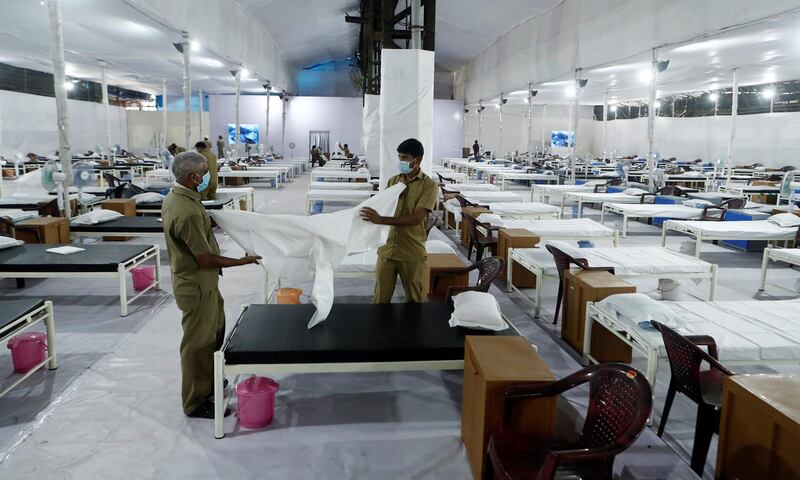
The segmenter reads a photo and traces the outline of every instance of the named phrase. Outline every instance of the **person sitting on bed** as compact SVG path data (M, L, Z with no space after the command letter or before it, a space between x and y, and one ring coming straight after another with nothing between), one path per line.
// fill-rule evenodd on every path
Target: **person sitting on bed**
M184 413L189 417L214 418L214 404L210 397L213 390L213 353L221 348L225 330L224 303L218 288L218 279L222 268L258 263L259 256L245 256L239 259L222 256L211 226L211 221L200 200L201 194L209 185L210 175L206 159L197 152L185 152L176 156L172 168L176 181L163 203L162 220L171 267L173 291L176 303L182 314L183 336L180 347L182 379L182 399Z

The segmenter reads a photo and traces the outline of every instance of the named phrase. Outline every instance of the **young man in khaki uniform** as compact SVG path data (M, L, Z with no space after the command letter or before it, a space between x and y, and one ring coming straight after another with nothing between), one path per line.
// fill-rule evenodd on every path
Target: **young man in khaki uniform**
M182 399L184 413L191 417L214 418L213 401L209 398L213 390L213 353L222 346L225 329L224 303L218 288L218 278L222 268L257 263L260 257L247 256L237 259L221 256L212 229L210 219L200 201L202 192L207 188L210 180L210 172L205 158L198 153L186 152L176 156L172 167L176 182L163 203L162 218L172 275L173 292L178 307L182 312L183 337L180 348L182 379Z
M217 158L213 153L209 144L204 141L195 143L195 149L206 159L210 176L210 180L208 186L201 194L202 200L214 200L217 198L216 193L218 182L218 165Z
M225 143L222 136L220 134L216 143L217 149L217 154L218 158L224 158Z
M374 303L390 303L395 289L397 276L399 275L404 289L406 302L420 303L424 300L422 294L424 269L426 261L425 242L427 238L426 228L428 215L435 207L438 194L438 186L433 180L421 171L420 167L424 153L423 145L417 139L409 139L402 142L397 148L400 174L393 177L387 182L389 187L399 183L404 183L406 188L399 198L394 217L382 217L373 209L367 207L362 210L361 215L364 220L381 225L391 225L386 244L379 248L376 269L376 280Z

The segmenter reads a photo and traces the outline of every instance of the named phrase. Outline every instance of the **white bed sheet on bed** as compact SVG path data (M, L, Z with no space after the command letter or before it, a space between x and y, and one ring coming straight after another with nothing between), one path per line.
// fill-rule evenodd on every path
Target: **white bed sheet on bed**
M800 307L800 299L775 301L680 302L663 302L681 318L688 326L679 332L688 335L709 335L714 338L718 348L720 361L779 360L800 359L800 318L796 313ZM650 344L659 347L659 356L667 355L659 332L643 330L636 325L628 324L627 328L634 329L645 337ZM604 306L595 304L602 311L613 317L615 313Z
M309 190L317 191L318 190L373 190L372 184L367 182L311 182L309 185Z
M606 203L606 207L610 207L615 209L623 211L632 217L663 217L679 219L694 219L698 218L702 215L703 209L689 207L681 205L659 204L650 204L652 203L640 204Z
M615 274L625 276L671 274L680 274L707 273L711 272L712 264L693 257L660 247L620 247L578 248L565 242L547 242L575 258L585 258L591 267L601 266L615 267ZM532 259L538 265L544 265L545 275L557 275L557 270L552 255L544 248L527 248L525 249L514 249L516 253Z
M539 202L495 202L487 204L492 213L502 216L505 215L525 215L538 214L555 213L559 211L559 208L555 206Z
M308 198L311 199L348 200L365 200L373 196L376 192L365 190L312 190L307 193Z
M450 193L463 192L481 192L479 191L490 192L499 191L499 189L496 185L481 183L460 183L456 184L445 184L442 189Z
M378 257L376 249L346 256L336 269L336 273L369 273L375 271L375 267ZM439 240L428 240L426 243L426 252L430 254L443 253L448 253L455 254L455 250L447 244Z
M800 248L775 248L770 250L770 258L781 261L783 261L794 264L800 264ZM2 213L0 210L0 216Z
M475 203L483 203L481 204L497 202L523 202L523 197L513 192L507 191L470 191L462 194L462 196L470 202Z
M641 195L629 195L621 192L611 193L577 192L567 192L565 199L577 200L587 203L603 203L607 202L618 203L632 204L641 202Z
M27 211L19 209L0 209L0 217L6 217L10 219L13 223L21 222L22 221L39 217L38 211Z
M591 219L585 218L575 218L570 219L519 220L505 219L502 225L506 228L519 228L526 229L538 235L543 238L552 237L566 237L580 239L598 237L613 237L615 231Z
M725 236L725 240L734 240L739 238L753 240L787 240L794 239L797 231L797 227L781 227L774 223L766 220L750 221L700 221L668 220L664 225L672 225L676 224L684 226L694 232L700 232L704 235L714 236L712 237Z

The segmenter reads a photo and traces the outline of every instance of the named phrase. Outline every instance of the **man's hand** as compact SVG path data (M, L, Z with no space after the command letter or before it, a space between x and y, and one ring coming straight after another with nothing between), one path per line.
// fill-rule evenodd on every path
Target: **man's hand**
M240 265L255 264L259 264L259 259L260 261L262 257L258 256L253 256L247 255L249 256L245 256L240 259Z
M378 212L373 209L369 207L363 207L360 213L362 219L368 222L379 225L384 224L384 219Z

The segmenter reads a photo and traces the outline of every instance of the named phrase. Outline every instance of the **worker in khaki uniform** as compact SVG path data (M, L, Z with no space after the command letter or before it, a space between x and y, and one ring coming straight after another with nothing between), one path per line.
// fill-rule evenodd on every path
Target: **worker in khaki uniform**
M376 269L376 280L374 303L390 303L394 292L398 274L404 288L406 302L418 303L423 301L423 277L426 261L427 217L435 207L438 194L438 185L420 170L424 149L421 143L415 139L409 139L402 142L397 148L400 174L389 179L388 187L404 182L406 188L400 196L394 217L382 217L373 209L367 207L361 210L361 215L364 220L377 224L391 226L386 244L379 248Z
M210 174L206 159L198 153L186 152L176 156L172 167L176 182L163 203L162 218L172 275L173 292L178 307L182 312L183 337L180 348L182 379L182 400L184 413L191 417L214 418L214 406L210 396L213 390L213 353L222 346L225 328L224 303L218 288L218 278L222 268L257 263L260 257L248 256L238 259L221 256L212 230L210 218L201 203L201 193L209 186Z
M224 149L225 151L225 143L222 136L220 134L216 143L217 149L217 154L218 158L224 158L225 156Z
M211 146L204 141L195 143L195 149L206 159L210 176L210 180L208 186L201 195L202 200L214 200L217 198L216 193L218 182L218 165L217 158L211 150Z

